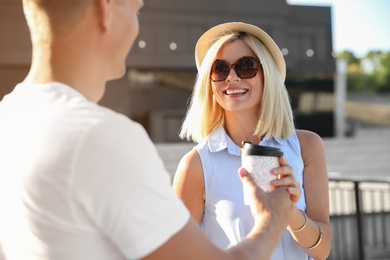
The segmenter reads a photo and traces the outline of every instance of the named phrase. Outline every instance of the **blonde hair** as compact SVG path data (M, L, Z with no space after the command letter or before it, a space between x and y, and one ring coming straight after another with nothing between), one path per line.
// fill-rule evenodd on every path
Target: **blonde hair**
M209 136L214 131L224 125L224 110L213 98L211 87L210 73L213 62L219 50L226 44L237 40L241 40L246 43L259 59L262 66L264 77L264 85L263 92L259 114L259 120L254 135L260 136L265 135L265 138L288 139L294 133L294 123L292 110L288 93L281 76L272 57L262 42L257 38L251 34L240 32L230 32L218 38L207 52L199 69L188 111L181 128L179 135L180 138L199 143Z

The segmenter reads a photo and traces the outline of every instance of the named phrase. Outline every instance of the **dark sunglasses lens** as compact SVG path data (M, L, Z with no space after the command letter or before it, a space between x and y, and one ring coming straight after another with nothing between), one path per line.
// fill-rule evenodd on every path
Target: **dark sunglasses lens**
M228 63L226 61L220 60L216 60L213 65L212 68L211 73L211 77L214 82L222 81L226 79L230 71L230 67Z
M258 64L256 59L252 57L244 57L240 59L237 62L235 66L235 70L237 74L241 79L245 79L254 77L257 74L258 70Z

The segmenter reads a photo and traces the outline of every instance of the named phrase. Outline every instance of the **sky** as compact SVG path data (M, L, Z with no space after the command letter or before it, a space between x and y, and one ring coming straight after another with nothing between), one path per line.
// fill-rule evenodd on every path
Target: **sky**
M332 6L332 16L333 50L337 53L347 50L352 51L358 57L363 57L369 50L377 50L390 52L390 0L287 0L287 3L297 5L305 5L328 6Z

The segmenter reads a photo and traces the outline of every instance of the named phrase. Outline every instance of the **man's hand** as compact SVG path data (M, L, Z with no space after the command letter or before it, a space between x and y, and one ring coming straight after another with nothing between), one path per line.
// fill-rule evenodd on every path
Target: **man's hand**
M280 237L286 229L289 219L290 213L291 215L295 203L290 198L290 194L286 186L277 187L273 192L265 192L258 186L256 184L252 176L243 168L239 168L239 174L241 179L244 184L249 186L251 190L252 200L250 205L252 214L255 220L255 224L250 234L248 237L265 231L263 230L270 231L277 236L276 246Z

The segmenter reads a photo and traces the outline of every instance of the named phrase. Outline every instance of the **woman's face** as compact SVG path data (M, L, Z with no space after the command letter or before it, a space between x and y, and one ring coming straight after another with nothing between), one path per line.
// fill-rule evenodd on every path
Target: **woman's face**
M239 77L233 67L224 81L214 82L211 80L212 91L215 101L227 112L249 112L258 114L263 92L263 76L262 67L259 65L259 70L255 76L251 78L243 79ZM251 49L247 46L245 42L241 40L234 40L236 41L224 45L219 51L216 57L216 60L224 60L230 65L234 63L239 59L245 56L249 56L257 58Z

